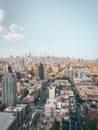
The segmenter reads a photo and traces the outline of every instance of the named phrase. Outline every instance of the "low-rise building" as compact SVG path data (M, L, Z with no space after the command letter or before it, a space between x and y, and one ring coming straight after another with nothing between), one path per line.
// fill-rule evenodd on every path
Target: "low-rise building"
M51 99L48 99L44 107L45 109L45 117L55 117L56 115L56 101Z
M82 85L80 86L76 86L76 91L82 100L93 100L91 101L95 100L93 101L98 101L98 87L93 85Z
M17 107L9 106L9 107L5 109L5 113L13 113L16 118L17 118L18 122L18 127L20 124L21 126L25 118L26 114L26 105L22 104L18 104L18 105L15 106Z

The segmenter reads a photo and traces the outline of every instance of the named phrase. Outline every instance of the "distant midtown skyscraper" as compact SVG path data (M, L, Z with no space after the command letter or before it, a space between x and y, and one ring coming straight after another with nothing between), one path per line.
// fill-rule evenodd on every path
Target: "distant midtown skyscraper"
M42 81L44 78L44 64L42 63L40 63L39 68L39 77Z
M7 106L11 105L15 106L17 102L17 93L16 80L15 76L12 71L12 67L10 65L6 65L5 69L5 73L3 77L2 78L2 103L6 105Z

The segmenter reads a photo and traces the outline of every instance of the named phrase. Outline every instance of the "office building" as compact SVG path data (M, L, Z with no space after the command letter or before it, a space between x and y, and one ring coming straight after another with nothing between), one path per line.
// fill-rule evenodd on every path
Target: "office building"
M42 63L40 63L39 68L39 76L40 80L43 80L44 78L44 64Z
M51 85L49 89L49 99L54 99L55 97L55 86L53 85Z

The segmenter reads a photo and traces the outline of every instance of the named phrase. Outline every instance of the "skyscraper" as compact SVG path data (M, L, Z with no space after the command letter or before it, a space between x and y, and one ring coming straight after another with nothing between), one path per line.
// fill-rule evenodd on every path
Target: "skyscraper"
M44 78L44 64L42 63L40 63L39 68L39 77L42 81Z
M53 85L51 85L49 89L49 99L54 99L55 97L55 86Z
M12 73L12 68L8 63L5 67L5 73Z
M17 93L16 80L15 76L12 71L12 69L10 65L6 65L5 69L5 73L2 79L2 103L6 105L6 106L11 105L15 106L17 102Z

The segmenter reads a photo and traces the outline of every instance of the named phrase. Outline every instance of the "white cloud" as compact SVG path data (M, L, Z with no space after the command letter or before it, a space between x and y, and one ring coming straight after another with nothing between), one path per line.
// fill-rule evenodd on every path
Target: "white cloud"
M3 32L4 29L3 26L0 25L0 32Z
M22 30L20 29L24 29L20 26L18 27L17 25L13 23L13 25L12 23L9 27L8 26L9 30L8 29L6 33L3 37L6 39L4 40L12 41L23 40L24 38L23 34L17 33L17 29Z
M9 27L9 29L11 32L15 32L17 29L22 30L23 30L23 27L19 26L17 26L17 25L13 23L13 25L12 23Z
M12 41L23 40L24 39L23 34L21 34L14 32L9 32L8 34L4 35L5 40Z
M5 11L1 9L0 10L0 24L4 21Z
M13 25L9 26L9 30L12 32L15 32L17 28L17 25L15 24L11 24Z
M22 30L24 29L20 26L18 26L15 24L14 23L12 24L7 28L6 29L3 25L4 21L4 19L6 12L4 10L0 9L0 30L1 36L4 38L0 40L3 41L1 40L6 41L12 41L23 40L24 38L23 34L17 32L20 30Z
M0 32L2 33L4 30L3 24L5 15L5 11L1 9L0 10Z

